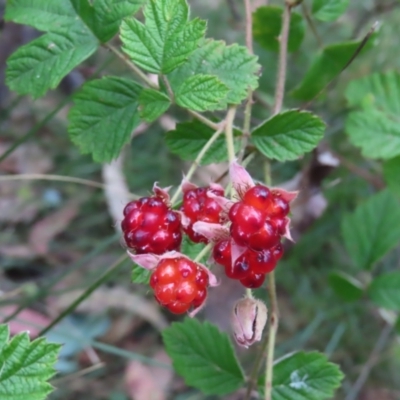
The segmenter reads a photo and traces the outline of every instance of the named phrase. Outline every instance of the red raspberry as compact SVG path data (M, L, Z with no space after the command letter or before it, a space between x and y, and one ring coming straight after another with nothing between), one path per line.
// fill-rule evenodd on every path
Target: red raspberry
M275 269L277 262L271 250L264 250L259 252L255 252L251 250L246 251L251 268L251 272L258 274L265 274L269 273Z
M121 224L127 246L135 250L137 254L147 253L162 254L166 252L179 249L182 239L180 215L177 212L170 210L161 197L153 196L151 197L145 197L135 201L128 203L124 210L124 219Z
M284 249L282 244L281 243L271 249L272 254L275 261L278 262L282 257L284 253Z
M264 282L265 278L265 274L259 274L252 272L245 278L240 280L240 281L244 287L248 288L253 289L261 287Z
M224 240L219 242L214 246L213 251L213 257L216 262L217 263L223 266L228 267L231 263L231 245L229 240Z
M191 306L196 307L200 306L205 300L207 293L207 287L209 283L208 275L206 271L200 267L194 262L183 257L169 258L162 259L152 274L150 280L150 285L153 289L156 300L162 305L166 307L172 312L178 314L186 312Z
M220 196L223 196L224 192L216 188L204 187L199 187L199 188L188 190L183 197L183 205L181 210L190 221L189 227L183 228L185 232L193 242L198 243L202 242L204 243L208 243L208 239L204 236L193 231L193 224L198 221L202 221L212 223L221 223L221 215L222 207L213 199L207 196L208 191Z
M229 265L225 266L225 273L229 278L234 279L240 280L246 278L251 272L251 264L246 250L242 255L237 258L233 264L231 262Z

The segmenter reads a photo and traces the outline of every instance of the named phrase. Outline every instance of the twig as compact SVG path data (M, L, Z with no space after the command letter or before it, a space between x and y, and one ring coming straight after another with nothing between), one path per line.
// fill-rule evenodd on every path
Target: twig
M215 123L204 116L200 114L195 111L191 110L187 110L190 115L191 115L206 125L215 130L219 129L220 125L219 123Z
M211 137L208 141L203 147L192 164L185 177L188 181L192 177L196 170L199 166L201 161L207 152L211 147L223 131L225 124L221 123L215 133ZM174 204L177 200L182 190L182 183L175 192L171 200L171 204Z
M266 373L265 371L265 400L272 400L272 392L273 370L274 353L276 336L278 328L279 322L279 312L276 291L275 278L274 271L267 275L268 281L268 289L270 300L270 309L269 328L267 348Z
M317 41L319 47L322 48L323 46L323 42L320 35L319 34L313 20L311 16L308 8L305 2L303 1L301 4L302 9L304 16L314 35Z
M229 164L233 162L235 158L235 152L233 136L233 123L235 116L236 112L236 108L235 106L231 106L228 110L226 117L225 132L227 148Z
M291 9L292 5L286 0L282 21L282 29L279 40L280 41L279 62L276 91L275 92L275 101L273 111L274 115L280 112L283 102L285 87L286 74L287 54L289 31L290 22L291 14Z
M126 55L110 44L106 43L102 45L113 53L120 59L141 79L150 87L154 89L158 89L158 85L153 82L150 78L133 63L130 60L127 55Z
M360 374L350 391L344 400L356 400L360 391L367 380L370 373L376 361L387 342L390 336L394 326L390 324L386 324L386 325L382 330L380 335L367 361L362 369Z

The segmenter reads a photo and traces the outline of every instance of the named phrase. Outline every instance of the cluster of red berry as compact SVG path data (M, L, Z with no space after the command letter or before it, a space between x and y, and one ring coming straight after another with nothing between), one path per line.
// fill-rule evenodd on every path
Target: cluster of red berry
M183 184L183 202L180 211L172 211L168 194L160 188L155 188L154 195L128 203L124 210L124 218L121 225L127 247L135 251L135 255L130 254L133 260L143 267L147 262L147 268L152 270L150 283L158 302L174 313L182 313L192 308L197 309L203 305L207 295L207 286L212 285L210 281L211 272L203 265L195 262L179 252L183 232L195 243L214 243L212 255L216 263L223 266L228 277L240 281L244 287L257 288L263 284L266 274L274 270L278 261L283 256L282 236L290 237L288 232L289 218L289 203L295 195L279 189L270 189L262 185L254 185L248 173L241 166L234 166L247 181L245 190L237 190L240 198L236 203L224 198L224 189L216 184L200 188L187 182ZM214 228L219 234L211 233Z
M228 277L238 280L247 288L258 288L263 284L266 274L274 270L277 263L283 254L283 247L280 242L282 237L285 233L288 222L286 216L289 211L289 204L278 191L269 190L266 186L256 185L245 192L241 200L233 204L229 211L228 217L231 222L230 229L230 235L233 240L229 239L221 240L214 246L213 255L216 262L225 267L225 272ZM233 260L232 255L232 246L238 246L240 255Z

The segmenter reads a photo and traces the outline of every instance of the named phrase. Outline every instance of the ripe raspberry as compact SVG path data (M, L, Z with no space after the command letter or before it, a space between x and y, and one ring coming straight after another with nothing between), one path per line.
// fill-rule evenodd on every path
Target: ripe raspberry
M166 258L161 260L151 276L150 281L150 285L153 289L156 300L162 305L166 307L173 313L180 314L188 311L190 307L198 308L203 303L207 295L207 287L209 283L208 273L194 262L184 257L178 257L176 258Z
M222 240L215 245L213 249L213 257L216 262L217 263L228 268L231 263L231 245L229 240Z
M162 254L168 251L177 250L181 244L182 238L180 217L178 213L170 209L165 203L161 197L153 196L142 198L138 200L128 203L124 210L124 219L121 224L127 246L135 250L137 254L149 253Z
M181 209L190 222L188 226L183 228L185 232L193 242L198 243L202 242L204 243L208 243L208 239L204 236L198 233L193 231L193 224L198 221L202 221L212 223L221 223L221 215L222 207L213 199L206 195L210 192L216 195L223 196L224 193L222 189L206 187L200 187L198 188L190 189L184 193L183 200L183 205Z
M265 278L265 274L259 274L252 272L245 278L240 280L241 284L247 288L253 289L261 287L264 282Z

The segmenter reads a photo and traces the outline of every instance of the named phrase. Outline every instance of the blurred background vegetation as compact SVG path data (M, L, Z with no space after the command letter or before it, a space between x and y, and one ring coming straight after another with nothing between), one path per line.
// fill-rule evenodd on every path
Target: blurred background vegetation
M0 0L0 263L1 272L0 289L1 314L8 317L19 307L22 311L12 322L12 330L29 329L32 335L58 315L124 252L113 209L121 210L124 199L124 178L131 194L147 195L155 181L165 186L178 184L187 165L170 153L164 144L163 133L188 116L173 110L152 125L140 125L119 161L107 167L93 162L89 156L81 155L68 138L66 117L71 104L71 94L90 76L112 73L121 76L130 76L129 70L103 48L66 77L58 89L35 101L9 92L4 82L6 59L16 48L40 35L31 28L2 21L5 0ZM382 0L351 0L347 13L333 23L313 22L317 37L308 24L301 48L289 56L286 107L298 107L304 105L290 97L290 92L301 80L321 46L363 37L377 19L381 25L373 46L362 54L308 107L327 122L325 140L316 152L294 162L272 164L273 184L290 186L300 182L302 191L301 202L293 211L296 245L287 247L285 256L277 269L278 291L281 315L277 352L279 356L298 349L326 351L332 361L339 363L346 376L343 386L337 393L337 399L344 399L352 393L354 383L368 360L373 368L357 399L368 400L400 399L400 348L398 339L388 328L368 301L347 302L337 296L331 286L329 276L334 271L344 271L366 282L371 277L352 266L340 233L340 223L354 207L385 185L380 163L363 158L358 150L349 143L344 130L344 122L349 109L343 92L351 80L376 71L399 69L400 1ZM147 400L154 391L159 399L205 399L203 395L185 386L182 380L174 375L160 339L159 331L175 318L158 307L144 286L131 284L129 280L131 265L127 262L109 282L97 290L57 327L47 334L49 339L65 343L54 383L58 388L52 399L70 399ZM208 20L208 37L244 44L244 11L240 0L191 0L192 14ZM259 56L262 71L253 120L254 125L269 116L276 78L277 53L265 50L255 42L255 52ZM212 292L203 316L229 332L229 322L226 316L234 300L241 296L243 290L235 283L227 282L216 294ZM210 166L200 170L196 182L205 184L225 171L227 166ZM400 251L398 247L380 262L377 271L399 268ZM263 160L257 155L248 168L262 180ZM257 348L237 351L249 366ZM318 154L329 154L336 167L319 162ZM306 0L297 12L310 14L310 1ZM53 174L83 179L88 181L61 180ZM257 295L265 298L265 291L258 290Z

